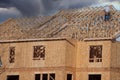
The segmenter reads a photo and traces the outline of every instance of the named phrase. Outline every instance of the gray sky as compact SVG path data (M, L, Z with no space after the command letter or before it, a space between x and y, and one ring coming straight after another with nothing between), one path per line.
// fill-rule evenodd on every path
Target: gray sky
M2 22L7 19L9 18L22 17L28 16L26 17L33 16L47 15L51 15L61 9L79 8L80 8L88 6L96 6L100 5L113 4L116 8L120 10L120 0L0 0L0 22Z

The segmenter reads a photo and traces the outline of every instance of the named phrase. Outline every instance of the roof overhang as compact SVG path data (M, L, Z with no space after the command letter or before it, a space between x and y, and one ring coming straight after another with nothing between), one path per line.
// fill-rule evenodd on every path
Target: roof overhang
M114 39L110 37L108 38L85 38L84 41L106 41L111 40L109 41L114 41Z

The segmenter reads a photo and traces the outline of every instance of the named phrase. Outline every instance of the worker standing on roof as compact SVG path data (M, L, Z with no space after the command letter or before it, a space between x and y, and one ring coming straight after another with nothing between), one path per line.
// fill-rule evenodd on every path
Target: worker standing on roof
M104 20L107 21L110 19L110 8L111 7L107 6L105 8L105 15Z

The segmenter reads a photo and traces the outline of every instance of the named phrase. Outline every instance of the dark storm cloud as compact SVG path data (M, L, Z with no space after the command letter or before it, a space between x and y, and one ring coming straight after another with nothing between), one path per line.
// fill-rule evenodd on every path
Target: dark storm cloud
M49 15L54 13L61 9L65 9L76 8L81 8L87 6L95 5L97 4L101 4L107 2L117 1L120 2L117 0L103 0L105 1L101 0L0 0L0 8L7 8L5 9L10 10L9 8L16 8L12 11L15 12L11 14L11 13L10 12L10 11L7 12L10 13L10 14L6 14L12 17L9 15L13 15L13 17L16 13L17 11L17 16L32 16L45 15ZM0 12L2 12L5 10L0 10ZM5 15L6 13L4 11ZM19 15L18 13L19 11ZM1 17L1 13L0 15Z
M96 0L91 0L93 1L89 0L42 0L42 3L44 7L45 11L44 13L46 14L50 14L52 12L59 11L57 10L64 9L77 8L81 8L86 6L90 6L90 5L98 3L98 1Z
M18 17L23 15L20 13L20 11L13 7L9 8L0 8L0 22L4 21L9 18L13 18Z
M87 0L80 0L82 1L78 0L76 3L75 1L73 5L73 2L69 4L69 8L80 8L92 5L98 3L98 1L96 0L91 0L93 1L89 0L85 1Z
M9 7L10 5L10 0L0 0L0 7Z
M31 16L34 15L32 16L37 15L40 13L40 8L42 11L41 6L42 8L41 4L42 5L40 0L0 0L0 7L6 8L4 7L8 8L9 7L14 7L20 11L24 16Z
M24 16L32 16L43 15L47 15L52 12L56 11L63 8L77 8L81 7L88 6L97 2L97 0L91 0L93 1L89 0L0 0L0 7L14 7L18 9Z
M34 16L39 14L40 12L40 0L11 0L12 2L12 6L17 8L24 16L32 16L33 15Z
M0 0L0 3L10 3L10 0Z

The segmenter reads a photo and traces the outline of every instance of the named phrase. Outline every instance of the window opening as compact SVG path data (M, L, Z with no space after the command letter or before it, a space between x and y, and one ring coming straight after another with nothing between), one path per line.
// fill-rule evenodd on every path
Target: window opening
M89 58L89 62L102 62L102 45L96 45L94 46L90 46L90 53Z
M9 55L9 61L10 63L14 63L15 61L15 47L10 47L9 50L10 48Z

